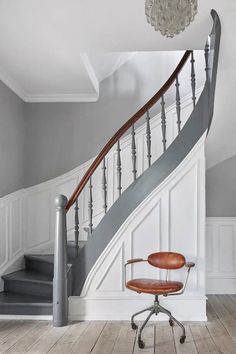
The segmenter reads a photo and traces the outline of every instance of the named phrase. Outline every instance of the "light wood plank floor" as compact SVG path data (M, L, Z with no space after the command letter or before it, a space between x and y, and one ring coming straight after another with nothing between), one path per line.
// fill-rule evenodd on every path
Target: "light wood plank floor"
M131 329L128 321L104 322L103 321L81 322L71 323L68 327L53 328L50 322L44 321L17 321L13 320L9 321L3 320L0 321L0 353L30 353L35 354L50 353L67 354L71 353L84 354L90 353L97 354L129 354L133 353L168 354L220 353L227 354L229 353L236 354L236 295L209 295L207 306L208 322L189 322L184 324L186 329L187 336L185 344L179 344L180 331L178 326L170 327L167 322L151 322L143 332L143 338L146 344L144 349L139 349L137 343L137 332Z

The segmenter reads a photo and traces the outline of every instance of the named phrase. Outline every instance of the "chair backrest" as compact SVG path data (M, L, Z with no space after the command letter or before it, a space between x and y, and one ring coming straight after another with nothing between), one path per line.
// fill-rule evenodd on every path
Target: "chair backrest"
M185 258L182 254L178 253L170 252L158 252L152 254L148 256L148 263L153 266L156 267L163 269L178 269L184 266L186 262Z

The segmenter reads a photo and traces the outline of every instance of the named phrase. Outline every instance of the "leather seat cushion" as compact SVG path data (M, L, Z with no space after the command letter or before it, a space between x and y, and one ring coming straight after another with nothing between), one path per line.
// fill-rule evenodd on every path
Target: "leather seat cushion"
M152 279L135 279L131 280L126 283L126 287L131 290L140 293L147 293L155 295L162 294L170 293L180 291L183 287L183 283L175 281L168 281Z

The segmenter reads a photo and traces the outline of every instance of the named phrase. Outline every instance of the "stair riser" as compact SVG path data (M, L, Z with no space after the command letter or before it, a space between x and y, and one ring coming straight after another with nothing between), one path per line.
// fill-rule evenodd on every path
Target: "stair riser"
M25 262L25 264L26 270L30 271L30 270L42 273L51 276L53 279L53 273L54 273L53 269L54 265L51 263L44 262L39 260L27 259L26 257Z
M4 280L4 291L8 292L24 294L39 296L46 297L52 297L53 292L53 288L51 284L46 284L33 282L29 282L13 280Z
M0 314L3 315L42 315L40 316L52 315L52 305L26 305L13 304L9 305L10 304L3 304L5 305L0 305Z

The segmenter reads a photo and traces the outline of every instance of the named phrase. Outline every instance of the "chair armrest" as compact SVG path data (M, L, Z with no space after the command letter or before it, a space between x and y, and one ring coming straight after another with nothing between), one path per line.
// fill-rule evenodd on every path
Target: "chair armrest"
M126 264L129 265L127 264L131 264L144 261L142 258L137 258L135 259L131 259L127 260Z
M195 266L195 263L193 262L186 262L185 265L186 267L191 268Z
M141 258L134 258L136 259L131 259L127 260L127 261L124 266L125 270L124 278L125 282L126 285L126 269L127 265L129 265L140 262L146 262L148 261Z
M170 293L163 296L177 295L180 295L184 293L188 282L189 276L189 272L190 274L191 268L192 268L196 265L195 264L194 262L186 262L184 266L188 268L187 271L187 273L185 281L183 287L181 291L174 293Z

